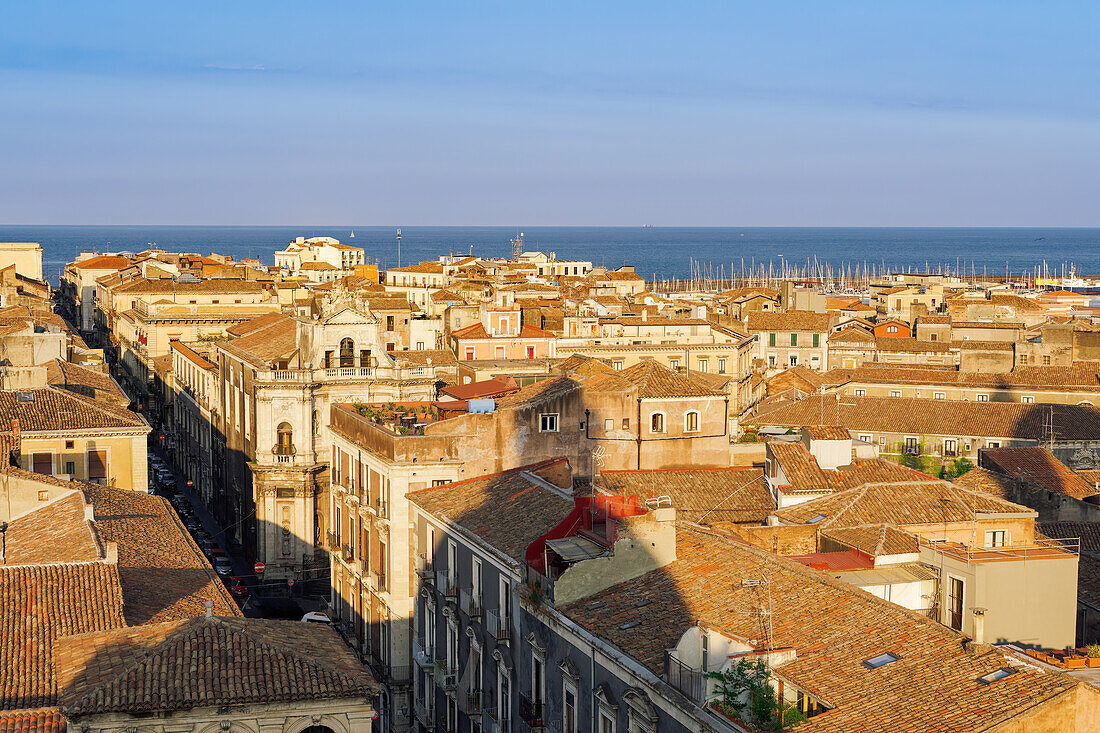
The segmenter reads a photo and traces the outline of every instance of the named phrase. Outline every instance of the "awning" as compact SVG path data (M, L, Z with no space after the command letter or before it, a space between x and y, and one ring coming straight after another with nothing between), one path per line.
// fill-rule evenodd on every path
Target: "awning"
M580 536L571 536L564 538L546 540L545 544L564 560L568 562L575 562L605 556L609 550L595 542Z

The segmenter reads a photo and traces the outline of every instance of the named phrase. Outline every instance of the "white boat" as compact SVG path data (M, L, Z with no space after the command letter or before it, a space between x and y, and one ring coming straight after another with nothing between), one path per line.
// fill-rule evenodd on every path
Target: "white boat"
M350 233L350 238L355 238L355 233L353 229Z

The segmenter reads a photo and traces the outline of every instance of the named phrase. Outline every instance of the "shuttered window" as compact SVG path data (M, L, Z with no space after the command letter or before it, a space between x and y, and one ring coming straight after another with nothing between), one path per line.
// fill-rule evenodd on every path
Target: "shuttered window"
M90 451L88 454L88 462L89 470L88 477L91 479L107 479L107 455L106 451Z
M52 475L52 454L48 453L35 453L33 456L33 472L41 474Z

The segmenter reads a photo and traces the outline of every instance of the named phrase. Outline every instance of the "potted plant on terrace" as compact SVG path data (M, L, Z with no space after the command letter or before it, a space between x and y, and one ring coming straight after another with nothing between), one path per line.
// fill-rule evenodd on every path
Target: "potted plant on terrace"
M1075 653L1067 653L1063 658L1063 666L1067 669L1077 669L1086 667L1086 657L1078 655Z
M1100 667L1100 644L1093 644L1086 647L1086 666L1090 668Z

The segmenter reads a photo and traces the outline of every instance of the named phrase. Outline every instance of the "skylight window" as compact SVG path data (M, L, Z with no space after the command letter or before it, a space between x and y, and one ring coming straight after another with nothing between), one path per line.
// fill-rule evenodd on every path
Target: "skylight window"
M981 684L991 684L1015 673L1015 670L1004 668L1000 668L977 679Z
M819 522L828 516L824 514L818 514L806 521L807 524L813 524Z
M876 669L883 666L898 660L898 656L891 652L886 652L868 659L864 661L864 665L871 669Z
M619 630L627 630L635 627L639 625L640 621L630 621L619 626Z

